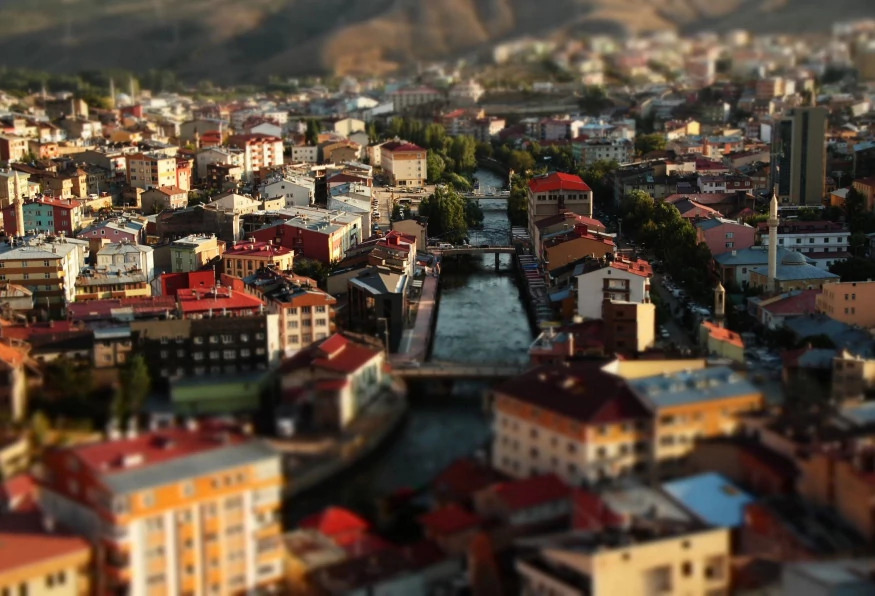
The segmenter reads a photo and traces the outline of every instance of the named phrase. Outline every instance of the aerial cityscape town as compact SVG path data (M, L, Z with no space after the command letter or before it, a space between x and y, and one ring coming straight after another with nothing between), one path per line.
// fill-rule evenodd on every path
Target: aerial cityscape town
M875 595L875 20L824 24L821 34L698 33L507 40L494 45L487 61L426 61L392 75L274 77L263 85L189 84L155 73L85 70L76 75L0 67L0 596L252 594L430 596Z

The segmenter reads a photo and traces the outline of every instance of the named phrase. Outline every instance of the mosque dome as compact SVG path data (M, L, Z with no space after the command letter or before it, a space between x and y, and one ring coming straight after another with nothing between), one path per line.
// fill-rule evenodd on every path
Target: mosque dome
M803 265L807 264L807 260L805 256L801 253L794 251L790 251L782 258L781 265Z

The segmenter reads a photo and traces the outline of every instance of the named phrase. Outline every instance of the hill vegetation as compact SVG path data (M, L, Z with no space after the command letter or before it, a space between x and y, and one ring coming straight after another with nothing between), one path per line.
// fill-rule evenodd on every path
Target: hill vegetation
M471 55L497 42L520 37L664 29L717 30L745 27L757 31L798 32L826 27L823 3L815 0L544 0L540 2L522 0L367 0L187 0L5 0L0 6L0 64L64 72L121 68L141 73L150 70L170 70L189 80L209 78L221 82L263 81L268 77L332 72L381 74L428 59ZM829 6L829 21L865 16L871 9L870 0L833 0Z

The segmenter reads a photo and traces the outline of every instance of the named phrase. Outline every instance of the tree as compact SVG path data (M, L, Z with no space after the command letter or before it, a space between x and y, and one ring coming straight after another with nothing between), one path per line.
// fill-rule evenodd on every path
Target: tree
M446 164L443 158L437 153L433 151L429 151L427 155L427 179L429 183L435 183L440 180L446 168Z
M510 223L514 226L526 226L528 222L528 177L521 174L513 175L511 182L511 188L507 203L507 212Z
M535 160L531 154L526 151L515 150L511 152L508 161L508 166L516 172L523 173L534 169L535 165Z
M487 159L491 158L493 155L493 148L491 144L487 142L477 142L475 148L475 155L478 160Z
M840 276L842 282L866 281L871 279L875 279L875 261L866 258L854 256L844 261L835 262L830 268L831 272Z
M438 123L431 123L425 128L424 135L424 143L427 148L432 151L442 151L444 146L444 142L447 136L444 126Z
M137 354L129 358L119 373L119 387L112 408L115 419L121 424L130 417L138 415L141 411L151 386L150 375L145 360L142 355Z
M659 133L652 133L637 136L635 140L635 148L639 155L645 155L654 151L661 151L665 149L666 143L665 136Z
M476 143L472 136L461 135L453 138L449 148L448 154L455 162L455 167L454 171L458 173L464 173L473 171L477 166L475 151Z
M314 145L318 144L318 136L321 131L321 122L314 119L309 119L306 121L305 142L309 145Z
M468 236L468 229L467 216L468 212L467 201L450 185L437 186L435 191L419 204L419 215L428 217L429 233L434 236L453 243L460 243Z

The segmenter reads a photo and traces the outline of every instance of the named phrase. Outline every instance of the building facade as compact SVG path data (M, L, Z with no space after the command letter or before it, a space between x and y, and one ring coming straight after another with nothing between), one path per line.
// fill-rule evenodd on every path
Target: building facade
M125 156L126 162L126 179L128 186L145 190L152 188L177 186L177 161L175 157L169 157L159 154L136 153Z
M225 243L217 239L215 235L195 234L178 239L170 244L171 273L180 273L196 271L202 268L214 259L223 255Z
M534 237L535 223L543 219L558 215L566 210L592 219L593 209L593 194L591 189L579 176L561 173L553 173L548 175L534 178L529 182L528 193L528 213L530 234Z
M41 198L23 201L21 208L23 213L24 225L20 230L15 204L11 204L2 210L4 231L9 235L25 235L29 233L43 233L53 235L65 235L71 237L81 228L83 219L83 210L80 201L73 199Z
M398 142L392 142L384 143L380 148L381 156L381 166L384 172L389 176L390 185L420 187L425 186L427 175L427 150L412 143Z
M840 282L824 285L822 291L816 298L816 310L836 320L851 325L856 325L868 329L875 327L875 310L871 307L875 299L875 281L867 281L863 282Z
M235 243L222 254L222 268L225 273L242 278L252 275L262 268L273 268L279 271L292 271L295 253L292 249L277 245L271 241L263 242L254 240Z
M825 195L826 145L826 128L828 112L825 107L799 107L790 111L787 117L778 122L771 153L773 161L773 183L778 185L778 195L782 203L807 206L820 206Z
M170 429L74 447L53 449L45 454L41 506L55 519L100 544L97 572L105 593L244 593L277 587L282 578L281 527L279 517L283 480L279 454L266 444L228 429Z

